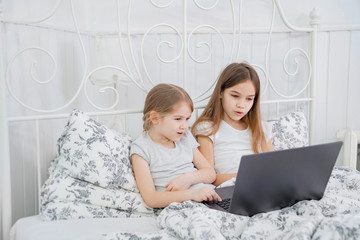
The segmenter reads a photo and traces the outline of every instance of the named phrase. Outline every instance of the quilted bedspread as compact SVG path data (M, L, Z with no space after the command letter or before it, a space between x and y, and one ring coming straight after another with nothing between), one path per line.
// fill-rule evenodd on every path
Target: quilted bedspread
M129 233L125 232L109 233L104 233L104 239L194 239L312 239L360 239L360 172L342 167L335 167L331 176L324 195L322 199L318 201L312 200L301 201L290 207L265 213L260 213L250 217L241 216L210 209L203 204L190 201L182 203L173 203L163 210L157 218L157 222L161 230L155 232L144 234Z

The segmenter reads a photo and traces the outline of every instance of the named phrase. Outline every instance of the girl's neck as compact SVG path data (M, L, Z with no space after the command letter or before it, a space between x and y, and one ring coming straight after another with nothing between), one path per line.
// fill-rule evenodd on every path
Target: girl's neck
M223 120L233 128L237 130L243 130L247 129L248 125L244 120L245 119L241 119L237 121L235 121L233 120L228 117L224 116Z
M152 128L149 129L147 133L153 142L166 148L175 148L175 143L169 139L157 133L157 131Z

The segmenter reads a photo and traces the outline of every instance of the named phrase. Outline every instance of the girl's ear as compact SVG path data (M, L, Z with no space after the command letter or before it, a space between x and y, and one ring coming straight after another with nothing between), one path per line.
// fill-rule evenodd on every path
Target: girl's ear
M157 112L155 111L150 111L149 116L150 116L150 120L153 124L157 124L158 122L159 117Z

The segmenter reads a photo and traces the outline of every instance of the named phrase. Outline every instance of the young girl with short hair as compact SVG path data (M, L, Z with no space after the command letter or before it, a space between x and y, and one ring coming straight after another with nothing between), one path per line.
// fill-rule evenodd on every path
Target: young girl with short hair
M241 157L243 155L269 151L273 150L271 138L272 136L272 129L270 124L261 120L260 107L260 81L257 73L253 67L246 63L232 63L225 68L221 74L215 87L211 97L203 112L193 125L192 132L200 144L199 150L215 169L217 176L214 185L218 185L236 176Z
M133 169L137 185L141 195L147 205L153 208L162 208L167 206L173 202L183 202L189 200L193 200L198 202L207 201L222 201L210 184L216 179L216 174L214 170L197 148L199 145L188 129L189 124L188 122L193 111L193 103L186 91L176 85L168 84L159 84L151 89L146 98L143 113L143 134L132 143L130 152Z

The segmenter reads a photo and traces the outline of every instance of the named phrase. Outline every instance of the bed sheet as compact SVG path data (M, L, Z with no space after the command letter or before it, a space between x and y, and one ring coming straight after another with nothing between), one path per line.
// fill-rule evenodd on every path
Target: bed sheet
M11 229L10 234L10 240L50 240L48 239L57 240L77 239L86 240L92 240L105 239L101 234L105 233L117 232L122 231L131 232L150 233L159 230L157 226L156 219L155 217L125 218L97 218L77 219L69 220L47 221L42 221L39 215L27 217L18 220Z
M157 219L158 224L161 230L157 232L145 233L135 233L123 232L104 234L104 236L107 240L142 239L140 240L160 239L165 240L174 239L200 239L204 240L213 239L260 239L273 240L304 239L329 240L360 240L360 172L355 170L343 167L336 167L333 171L323 198L319 201L313 200L307 200L301 201L289 207L264 213L260 213L250 217L232 214L207 208L204 204L188 201L181 203L172 203L160 213Z
M162 210L158 217L124 218L98 218L74 220L64 220L45 222L37 216L20 219L11 230L11 240L46 239L86 239L91 240L100 239L112 240L137 239L141 240L160 239L166 240L173 239L261 239L275 240L282 239L298 239L337 240L343 239L352 240L360 239L360 172L346 167L336 167L333 171L323 198L318 201L301 201L290 207L265 213L261 213L250 217L231 214L207 208L204 204L188 201L181 203L174 203ZM230 185L234 183L230 181L226 183Z

